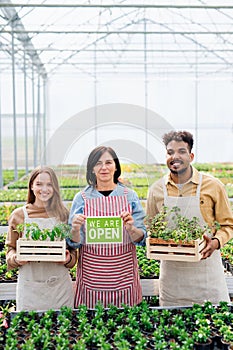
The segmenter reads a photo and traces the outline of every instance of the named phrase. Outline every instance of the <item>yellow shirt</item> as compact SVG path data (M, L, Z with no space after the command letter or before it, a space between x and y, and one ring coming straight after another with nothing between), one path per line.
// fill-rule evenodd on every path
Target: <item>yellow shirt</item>
M225 188L222 182L212 176L203 174L200 195L200 208L203 218L207 224L211 227L216 220L221 225L221 229L214 233L219 240L221 247L233 237L233 214ZM183 185L180 190L171 178L170 173L166 176L165 184L166 183L168 194L170 196L192 196L196 195L196 190L199 183L199 172L192 166L193 174L189 181ZM147 202L146 212L149 217L154 217L161 209L164 203L163 182L163 177L150 186Z

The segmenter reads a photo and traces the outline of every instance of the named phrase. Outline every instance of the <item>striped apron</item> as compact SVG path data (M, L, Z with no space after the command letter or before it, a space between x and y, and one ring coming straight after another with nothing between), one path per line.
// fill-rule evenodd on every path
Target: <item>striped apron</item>
M131 242L128 232L123 228L123 243L91 244L84 243L79 252L79 263L77 267L76 289L75 296L75 307L81 304L85 304L89 308L94 308L99 300L105 308L110 304L120 307L124 304L132 306L141 302L142 298L141 288L138 270L138 266L135 245ZM94 198L90 199L86 198L86 194L82 191L82 196L84 200L84 214L87 216L120 216L122 211L127 211L132 212L127 199L127 190L126 188L123 196L111 196Z

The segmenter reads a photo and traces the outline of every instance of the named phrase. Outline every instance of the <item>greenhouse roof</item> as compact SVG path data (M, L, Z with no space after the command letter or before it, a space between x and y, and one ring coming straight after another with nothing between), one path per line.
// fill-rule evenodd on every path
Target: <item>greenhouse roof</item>
M233 1L184 0L170 1L109 0L81 1L38 1L22 0L14 1L0 0L0 25L1 29L0 40L1 49L0 54L0 60L1 72L6 74L12 71L13 61L16 70L25 71L32 67L44 78L57 74L75 73L87 75L94 78L114 73L121 74L139 74L156 78L179 77L203 78L207 77L232 79L233 69Z

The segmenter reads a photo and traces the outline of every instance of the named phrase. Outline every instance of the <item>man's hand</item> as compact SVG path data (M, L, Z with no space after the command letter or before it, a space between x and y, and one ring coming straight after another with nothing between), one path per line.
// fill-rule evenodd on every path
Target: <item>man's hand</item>
M205 259L211 256L213 252L217 249L218 249L218 240L215 239L213 240L205 234L204 233L203 237L206 241L206 247L201 251L202 255L202 258L200 259Z

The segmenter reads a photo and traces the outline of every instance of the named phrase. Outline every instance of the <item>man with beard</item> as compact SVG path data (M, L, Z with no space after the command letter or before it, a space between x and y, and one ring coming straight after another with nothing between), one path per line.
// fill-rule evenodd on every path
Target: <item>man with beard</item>
M169 209L176 206L180 208L180 214L190 219L194 217L198 217L200 225L207 225L212 228L216 222L219 224L220 229L214 229L213 236L203 235L206 241L206 245L202 252L202 259L197 262L169 261L161 260L160 273L160 306L181 305L191 305L194 303L202 303L208 300L217 305L221 301L230 301L227 286L225 281L224 272L219 249L228 241L233 237L233 215L227 195L223 184L214 177L201 173L194 168L191 164L194 158L192 151L193 143L193 135L186 131L171 131L163 136L163 141L166 148L166 162L170 172L151 186L147 201L147 214L149 218L153 218L164 206ZM171 216L168 221L172 221Z

